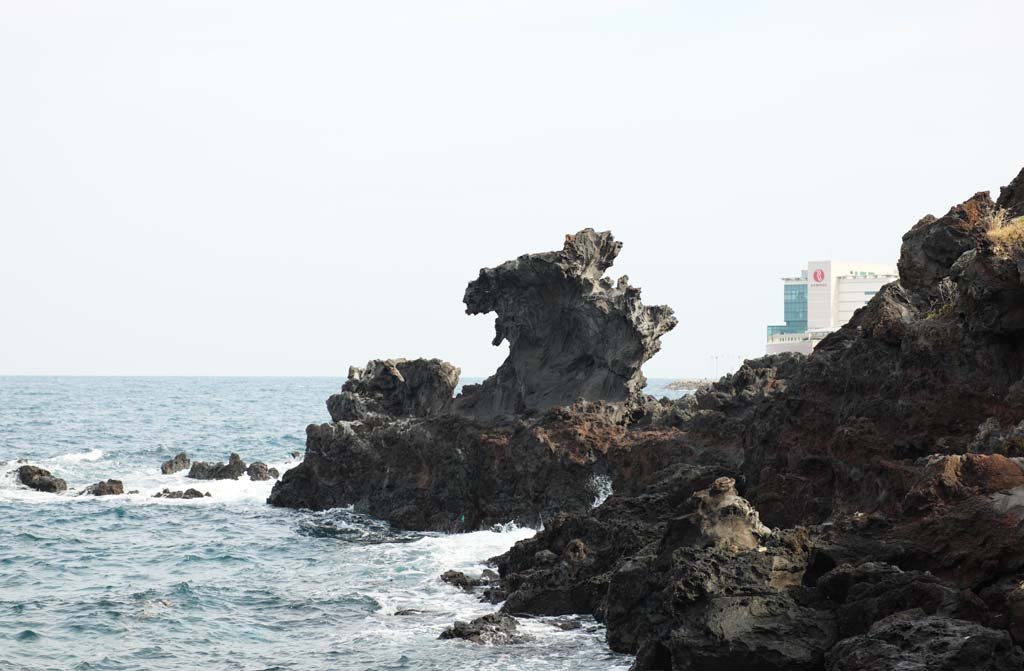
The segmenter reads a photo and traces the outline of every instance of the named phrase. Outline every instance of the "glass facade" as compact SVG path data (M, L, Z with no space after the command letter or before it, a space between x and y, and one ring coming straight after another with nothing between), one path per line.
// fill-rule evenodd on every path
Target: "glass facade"
M784 292L784 319L788 327L798 327L801 331L806 330L808 317L808 307L807 284L787 284L783 286Z
M807 296L807 284L785 284L783 288L784 292L784 325L768 325L766 334L770 337L774 335L805 332L807 328L808 311Z

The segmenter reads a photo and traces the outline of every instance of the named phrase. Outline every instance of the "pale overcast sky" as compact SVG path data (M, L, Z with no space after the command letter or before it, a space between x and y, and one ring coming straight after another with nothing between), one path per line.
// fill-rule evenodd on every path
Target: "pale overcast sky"
M670 304L680 321L644 372L657 377L707 375L715 354L727 361L763 354L765 325L782 319L781 276L798 272L811 258L896 261L901 235L921 216L1007 182L1024 166L1024 94L1020 40L1024 2L647 2L622 0L222 2L0 0L0 374L341 375L372 357L437 356L461 365L464 375L489 375L506 353L490 345L493 316L465 316L461 295L480 268L529 252L560 248L564 234L586 227L612 230L625 247L611 275L628 274L647 302Z

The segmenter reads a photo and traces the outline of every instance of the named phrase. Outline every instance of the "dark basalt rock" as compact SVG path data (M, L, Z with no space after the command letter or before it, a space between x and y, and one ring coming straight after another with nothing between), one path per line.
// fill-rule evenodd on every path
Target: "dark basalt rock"
M161 472L164 474L172 474L190 467L191 462L185 452L181 452L161 464Z
M252 481L266 481L272 479L276 479L280 476L279 472L276 468L268 467L265 463L257 461L250 464L245 471Z
M98 496L119 495L124 494L124 489L123 482L119 480L108 479L89 486L82 491L81 494L88 495Z
M371 414L396 417L407 416L421 417L438 415L447 412L452 404L454 390L458 383L460 370L449 363L436 359L390 359L369 361L365 368L350 367L347 381L342 388L342 392L331 396L326 403L333 421L348 421L362 419Z
M206 480L235 479L236 481L242 474L246 473L247 468L245 463L237 453L232 453L227 464L220 462L213 464L200 461L192 462L191 468L187 476L188 478Z
M46 470L35 466L27 465L17 468L17 476L19 481L26 486L32 489L39 491L51 493L59 493L67 490L67 484L65 480L56 477Z
M491 613L475 619L470 622L456 621L453 626L444 630L438 638L443 639L463 639L477 644L500 645L520 643L528 639L518 632L518 624L515 618L503 613Z
M536 425L520 422L502 425L487 425L450 414L435 418L378 419L308 426L307 449L302 464L286 472L275 485L268 500L271 504L318 510L353 504L356 511L387 520L396 527L415 530L473 530L511 521L533 526L562 510L582 512L589 509L597 493L591 468L607 445L587 440L586 429L578 417L569 418L555 415L544 417ZM573 442L555 440L553 434L572 433ZM606 420L597 413L585 417L598 424Z
M746 361L738 371L677 402L639 395L639 364L651 354L671 317L623 297L601 275L619 250L610 237L587 231L571 238L562 252L526 256L483 273L466 294L470 312L497 311L496 340L509 339L510 357L494 377L456 399L448 413L420 417L368 412L359 419L309 427L305 460L274 486L271 503L314 508L349 505L408 529L468 530L510 520L544 527L496 559L501 583L488 586L489 599L506 601L488 624L502 636L500 615L593 615L607 626L607 642L616 651L637 654L634 671L685 670L1020 669L1024 618L1024 423L1024 249L1002 225L1024 226L1024 171L993 204L987 194L976 194L941 218L925 217L903 238L899 281L889 284L808 357L782 355ZM480 639L494 631L465 622L451 629ZM594 508L598 479L611 483L612 495ZM625 352L622 362L608 364L613 345Z
M483 583L480 580L471 578L461 571L449 570L440 575L441 581L463 590L469 592Z
M827 671L860 671L868 668L874 671L1001 671L1020 670L1024 665L1024 657L1019 648L1015 648L1006 632L990 629L973 622L927 615L920 608L897 613L875 623L867 633L841 641L828 654Z
M693 451L611 447L606 458L616 465L615 495L593 512L560 518L497 559L508 595L503 610L523 614L592 613L608 625L608 643L616 650L638 654L634 669L1021 669L1021 653L1013 641L1024 635L1024 472L1019 459L1024 411L1024 276L1023 249L992 245L987 230L1007 207L1024 182L1024 172L994 205L981 193L940 219L927 218L904 238L900 282L889 285L806 360L747 362L736 375L679 402L643 402L626 433L663 434L669 426L684 434ZM695 518L715 487L680 508L658 500L701 475L691 467L712 447L743 452L743 461L722 460L747 503ZM572 537L589 550L575 568L561 550ZM783 527L767 534L750 526L755 508L767 524ZM661 480L673 464L690 463L671 484Z
M622 248L609 232L600 233L587 229L567 237L561 251L525 255L494 268L481 270L479 278L468 285L464 300L468 314L496 313L494 346L508 340L509 356L494 375L479 385L467 385L455 403L456 412L480 418L542 410L555 406L568 406L579 400L625 401L637 398L646 381L640 370L643 363L660 350L660 337L677 325L671 309L665 306L643 306L639 289L631 286L624 275L615 283L603 276Z
M202 492L193 488L182 491L172 491L166 488L164 490L153 495L153 498L187 499L191 499L207 497L211 496L209 492L205 493Z

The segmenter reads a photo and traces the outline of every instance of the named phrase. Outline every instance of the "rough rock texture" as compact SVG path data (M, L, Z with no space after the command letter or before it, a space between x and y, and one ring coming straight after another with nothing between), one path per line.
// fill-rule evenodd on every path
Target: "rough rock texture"
M808 357L781 355L746 361L737 372L676 402L645 397L624 376L620 386L603 387L600 364L576 378L563 353L593 350L589 328L563 330L548 307L565 304L570 322L593 300L609 300L598 277L617 248L596 233L569 242L566 252L527 256L482 274L466 296L472 311L497 311L497 339L509 338L513 354L494 378L456 400L450 413L432 417L377 417L310 427L305 461L276 484L271 502L312 507L347 505L410 528L463 530L511 519L544 525L539 533L494 559L501 581L486 590L507 615L592 614L606 624L608 643L614 650L636 654L635 671L686 670L1021 669L1024 617L1024 236L1014 243L1014 226L1024 227L1024 171L995 201L978 193L940 218L925 217L903 237L899 281L889 284ZM583 321L617 342L638 323L611 305L620 325ZM581 388L606 390L600 402L575 402ZM613 493L602 502L593 498L609 484ZM589 294L570 289L591 281Z
M172 474L190 467L191 462L186 453L185 452L181 452L161 464L161 474Z
M829 652L827 671L860 671L868 668L874 671L1015 671L1024 667L1024 656L1013 645L1006 632L993 630L972 622L943 617L929 616L920 610L911 610L896 614L875 623L866 634L841 641Z
M232 479L236 480L247 471L247 466L237 453L232 453L227 464L220 462L213 464L201 461L193 462L187 477L194 479L209 480Z
M159 492L153 495L153 498L189 499L208 497L212 495L208 492L205 494L193 488L189 488L183 491L172 491L166 488Z
M496 313L494 346L508 340L509 356L494 375L479 385L467 385L456 402L456 409L463 414L483 418L570 405L578 400L626 401L637 396L647 382L639 368L660 349L660 337L677 325L671 309L665 306L643 306L639 289L631 286L624 275L615 283L603 276L622 248L609 232L600 233L587 229L566 237L561 251L525 255L494 268L481 270L479 278L468 285L464 300L468 314Z
M120 495L125 493L124 490L123 482L119 480L108 479L89 486L82 491L81 494L97 496Z
M250 464L246 469L246 473L252 481L265 481L278 478L280 474L276 468L269 467L265 463L257 461Z
M404 416L424 417L443 414L451 408L454 392L459 380L460 370L449 363L436 359L390 359L369 361L365 368L350 367L347 381L342 388L342 392L331 396L326 402L332 421L349 421L363 419L372 414L397 417Z
M551 433L583 431L582 420L553 413L535 425L520 421L505 425L486 425L453 415L420 419L369 418L363 421L308 426L306 455L301 465L286 472L271 492L269 503L317 510L347 505L403 528L421 530L471 530L511 521L534 526L561 510L586 511L598 493L591 468L605 445L588 442L583 435L571 444L555 443ZM599 424L606 420L597 409L585 419Z
M463 639L474 643L496 645L518 643L525 641L525 637L518 633L518 624L514 618L503 613L490 613L468 622L456 621L453 626L444 630L438 638L445 639Z
M440 575L441 581L468 592L479 586L481 582L480 580L471 578L461 571L448 570Z
M67 483L62 479L55 477L48 471L35 466L27 465L17 468L17 476L19 481L27 487L40 491L51 493L59 493L67 490Z
M733 377L745 380L733 394L717 385L681 402L646 403L628 431L662 432L670 425L706 448L659 453L662 466L682 457L676 482L652 486L669 468L650 474L633 464L619 468L614 496L592 513L561 518L496 560L509 595L503 608L511 613L592 612L606 622L611 647L638 654L635 669L1021 669L1020 643L1024 641L1024 463L1019 459L1024 411L1024 250L994 243L989 232L997 221L1020 216L1023 172L996 204L980 193L940 218L926 217L905 236L900 262L901 280L884 288L849 324L822 342L810 358L768 366L750 361ZM655 491L702 491L710 471L735 477L738 489L723 535L707 509L714 487L689 499L684 515L655 500ZM557 558L568 535L587 550L583 564ZM708 462L711 445L726 454L739 449L741 461ZM728 419L706 411L713 406L732 414ZM753 511L775 529L765 534ZM609 462L622 453L619 444L608 451Z

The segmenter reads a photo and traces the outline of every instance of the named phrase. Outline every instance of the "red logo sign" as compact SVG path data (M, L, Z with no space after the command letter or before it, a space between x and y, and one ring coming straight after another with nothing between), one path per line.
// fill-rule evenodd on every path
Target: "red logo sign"
M813 278L816 283L822 283L825 278L825 272L821 269L816 269L813 273Z

